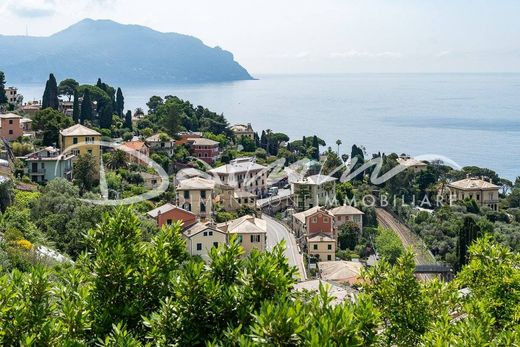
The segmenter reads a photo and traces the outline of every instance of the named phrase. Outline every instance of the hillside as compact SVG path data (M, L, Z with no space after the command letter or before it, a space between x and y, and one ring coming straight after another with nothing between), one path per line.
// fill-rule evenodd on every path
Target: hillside
M233 59L233 54L218 47L211 48L195 37L174 33L162 33L143 26L121 24L108 20L99 20L85 19L60 32L48 37L0 36L0 71L4 71L10 83L23 82L44 82L51 71L59 78L73 77L81 81L94 81L99 77L114 83L190 83L227 81L252 79L251 75L238 63Z

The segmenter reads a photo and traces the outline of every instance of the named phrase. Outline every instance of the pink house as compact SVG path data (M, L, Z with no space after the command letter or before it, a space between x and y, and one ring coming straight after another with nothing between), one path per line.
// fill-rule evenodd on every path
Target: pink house
M23 127L21 123L22 117L18 115L11 113L5 114L0 114L0 137L7 139L9 141L13 141L22 136L23 134Z
M190 146L192 155L197 158L204 161L209 164L213 164L217 159L219 152L219 142L204 138L200 137L196 138L188 138L187 142Z

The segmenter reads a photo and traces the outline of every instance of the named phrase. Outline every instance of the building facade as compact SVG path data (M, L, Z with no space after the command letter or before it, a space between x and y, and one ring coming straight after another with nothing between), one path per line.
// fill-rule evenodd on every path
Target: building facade
M243 124L236 124L230 127L233 132L237 141L241 141L242 137L246 137L252 140L254 140L254 131L251 125L251 123L247 123L247 125Z
M447 187L449 191L449 202L462 201L466 199L474 199L479 206L486 206L496 211L498 210L499 200L499 186L493 184L491 179L485 181L484 177L478 178L472 178L468 177L465 179L450 183L449 183Z
M17 139L23 135L23 126L21 122L22 117L16 114L10 113L5 114L0 114L0 137L7 139L9 141L13 141Z
M211 223L204 223L198 222L187 229L182 233L186 241L187 252L192 256L199 256L206 262L210 262L210 252L212 248L216 248L220 245L227 243L227 233L215 227L215 225Z
M219 152L219 142L204 138L200 137L195 138L188 138L187 140L192 156L193 156L209 164L214 164L218 158Z
M62 153L66 154L69 152L77 156L89 154L93 156L96 161L96 164L99 166L101 155L101 147L99 142L101 141L101 134L94 130L80 124L76 124L68 128L61 130L60 133L59 143Z
M334 227L337 232L341 227L343 225L348 222L353 222L359 227L360 233L363 229L363 217L364 213L356 208L351 206L344 205L332 209L329 211L334 217Z
M213 213L213 203L215 184L213 181L198 177L193 177L195 178L186 179L179 182L176 189L177 191L177 205L186 210L191 212L203 220L210 219Z
M237 219L223 223L218 224L217 228L228 233L230 239L232 235L236 235L236 236L246 255L255 249L261 251L265 251L266 248L267 228L265 220L260 219L250 215L246 215Z
M61 156L59 149L52 147L47 147L43 149L27 155L25 158L25 168L26 174L30 177L31 181L38 183L46 183L51 180L57 178L64 178L70 180L72 179L73 160L74 155L70 153Z
M314 175L302 179L292 183L292 187L294 206L297 211L304 211L316 206L334 206L336 199L336 178L330 176L320 175Z
M240 191L251 193L259 197L264 197L267 193L267 179L268 173L267 167L256 163L255 159L250 157L234 159L228 164L209 170L210 173L221 183L232 187Z
M336 240L328 234L324 233L319 233L311 236L307 238L307 244L308 254L313 257L317 258L320 262L327 261L334 261L336 252Z
M158 227L162 227L164 225L171 225L178 221L182 222L182 226L184 229L189 227L197 223L197 216L189 211L183 209L170 203L167 203L148 212L147 214L150 218L154 219Z
M149 137L145 140L149 147L151 151L165 153L169 156L173 156L175 153L175 140L168 136L167 134L162 133L160 134L156 134Z

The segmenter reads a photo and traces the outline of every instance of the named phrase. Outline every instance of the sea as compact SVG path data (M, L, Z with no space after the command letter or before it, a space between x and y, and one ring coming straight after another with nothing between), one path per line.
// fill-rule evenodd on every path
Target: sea
M121 86L125 99L125 109L146 108L146 103L151 95L175 95L196 105L202 105L213 111L224 114L230 123L251 123L254 129L259 132L264 129L285 133L292 139L300 139L304 136L318 135L334 150L339 150L336 141L340 140L339 152L349 154L353 144L364 147L368 155L379 152L405 154L431 160L439 158L457 168L472 165L489 168L495 171L502 177L513 180L520 175L520 74L361 74L271 75L256 75L257 80L203 84L135 85ZM25 101L42 99L44 84L17 85Z

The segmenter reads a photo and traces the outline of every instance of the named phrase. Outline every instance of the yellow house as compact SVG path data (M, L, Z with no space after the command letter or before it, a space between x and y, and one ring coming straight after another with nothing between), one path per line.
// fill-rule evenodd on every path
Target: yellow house
M207 220L211 218L213 211L213 203L215 184L213 181L199 177L195 177L187 179L181 180L176 187L177 193L177 205L201 218L203 220Z
M499 198L499 189L500 187L492 183L491 179L488 181L483 178L466 177L468 178L453 182L448 184L449 196L449 202L462 201L467 198L475 200L478 205L482 206L486 206L496 211L498 210Z
M228 222L218 224L217 228L226 232L231 236L231 234L236 234L239 242L244 250L245 254L249 254L254 248L263 252L266 248L266 235L267 226L265 220L260 219L250 215L247 215Z
M198 222L184 231L183 236L186 242L187 250L191 256L200 256L205 262L209 262L210 258L210 250L219 246L219 245L227 243L227 233L215 228L214 224Z
M336 246L336 240L328 235L329 234L321 233L316 235L309 237L307 241L308 250L308 254L317 258L321 261L331 261L335 260Z
M79 124L77 124L60 131L59 144L63 154L71 153L78 157L79 155L90 154L96 159L96 163L99 164L101 156L101 147L99 143L101 140L101 134L94 130Z

